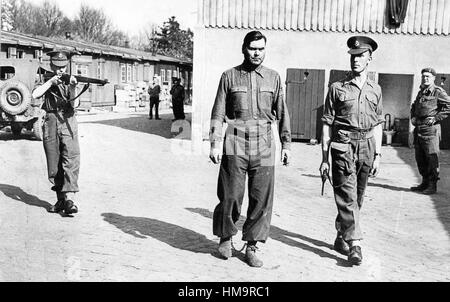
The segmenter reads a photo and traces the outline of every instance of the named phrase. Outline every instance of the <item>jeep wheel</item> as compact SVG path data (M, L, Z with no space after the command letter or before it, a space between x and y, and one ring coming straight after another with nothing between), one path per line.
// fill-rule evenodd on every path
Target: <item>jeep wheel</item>
M22 131L22 125L19 123L12 123L11 126L11 132L12 132L14 136L20 136Z
M25 84L17 80L11 79L3 83L0 88L0 109L7 113L11 115L16 115L22 113L27 109L31 102L31 93Z
M43 126L45 118L45 111L42 110L38 117L33 124L33 131L34 135L37 140L42 141L43 139Z

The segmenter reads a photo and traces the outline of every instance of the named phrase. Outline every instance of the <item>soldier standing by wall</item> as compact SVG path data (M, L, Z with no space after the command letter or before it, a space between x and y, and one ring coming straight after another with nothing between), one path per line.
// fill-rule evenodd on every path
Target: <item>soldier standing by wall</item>
M264 264L256 255L256 242L265 242L269 235L274 193L275 143L271 125L279 120L279 129L282 146L282 157L287 165L290 155L290 145L291 137L289 116L287 106L284 99L281 80L278 73L262 65L265 55L266 38L260 31L252 31L245 36L242 48L244 62L240 65L224 72L221 77L211 117L210 143L211 141L210 158L216 164L221 163L219 174L217 194L220 202L215 208L213 218L213 234L220 237L219 252L223 258L227 259L232 256L232 238L238 231L236 224L240 216L241 208L245 191L246 175L248 175L248 188L249 202L246 220L243 227L243 240L247 241L246 256L247 263L253 267L260 267ZM222 128L225 121L228 125L223 144L223 158L218 144L222 139Z
M38 98L43 97L43 108L46 112L45 122L43 128L43 143L47 161L48 175L49 180L53 185L52 190L56 192L57 198L56 204L49 209L49 212L59 212L64 211L66 215L77 213L78 209L75 203L75 193L79 191L78 184L78 180L80 164L80 151L78 137L78 127L74 108L78 107L79 101L76 95L77 79L73 76L70 77L70 84L62 83L61 76L66 72L69 59L71 54L66 51L53 51L46 54L50 56L50 66L55 75L46 82L38 82L32 93L33 98Z
M359 221L364 194L369 175L376 176L378 172L381 154L382 130L382 124L384 120L382 114L382 95L380 86L368 78L368 66L372 58L372 54L378 47L376 42L369 37L361 36L355 36L348 39L347 44L350 49L348 52L351 56L350 60L352 73L345 79L334 83L330 86L325 103L323 118L323 134L322 139L323 159L320 169L322 175L328 174L330 169L328 156L331 148L332 175L335 199L338 209L338 213L335 223L337 235L334 245L335 250L347 256L349 261L353 264L358 265L362 262L361 242L362 236Z
M439 161L438 159L440 139L440 122L447 117L450 112L450 98L443 88L435 85L436 71L432 68L425 68L421 71L422 79L420 90L416 98L411 107L411 123L415 126L414 133L415 156L419 172L422 177L422 182L417 186L411 187L411 190L421 192L428 195L435 194L437 190L437 182L439 179Z

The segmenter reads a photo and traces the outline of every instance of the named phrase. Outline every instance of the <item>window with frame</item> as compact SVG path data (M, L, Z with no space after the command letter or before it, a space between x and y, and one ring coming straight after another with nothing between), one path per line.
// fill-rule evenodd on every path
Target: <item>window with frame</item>
M134 64L132 66L132 82L137 82L137 66L138 65Z
M167 81L166 80L166 71L163 69L160 70L161 76L162 83L163 82Z
M167 79L170 83L172 80L172 70L167 70Z
M101 62L97 62L97 78L101 79L102 77L103 72L102 71L103 67Z
M126 66L125 64L121 64L120 69L121 67L121 82L124 83L127 81L126 72Z
M131 64L127 64L126 67L126 81L127 83L131 82L132 78L131 80L132 75L131 72L132 72L132 68Z
M88 76L88 65L80 64L76 64L76 69L75 67L76 75L87 76Z

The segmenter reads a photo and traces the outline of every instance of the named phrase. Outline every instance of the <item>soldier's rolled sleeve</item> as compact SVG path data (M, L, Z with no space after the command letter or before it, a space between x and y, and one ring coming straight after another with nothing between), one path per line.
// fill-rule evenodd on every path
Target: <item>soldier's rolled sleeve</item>
M275 97L276 111L277 109L276 115L279 122L279 133L282 146L282 149L290 149L291 137L290 118L287 105L284 96L283 88L282 88L280 75L276 77L275 91L276 93Z
M228 90L229 89L228 80L226 73L223 73L220 80L215 100L214 105L212 111L210 125L210 139L211 147L215 148L219 145L222 140L222 134L223 124L225 120L226 106L226 102Z
M441 121L448 117L448 116L450 113L450 98L445 91L441 91L438 96L437 100L438 100L439 111L437 115L435 117L436 121Z
M333 104L334 94L334 90L333 86L331 86L328 92L325 100L324 107L323 115L321 119L323 123L332 126L334 121L335 116L335 112Z

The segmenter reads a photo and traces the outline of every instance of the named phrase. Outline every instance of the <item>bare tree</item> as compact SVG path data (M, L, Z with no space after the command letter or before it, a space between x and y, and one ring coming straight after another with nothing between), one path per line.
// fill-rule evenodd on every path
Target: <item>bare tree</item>
M101 9L95 9L83 4L81 6L77 16L74 22L75 29L80 37L84 40L94 42L111 45L119 45L124 43L124 41L128 39L124 33L114 28L110 20Z
M138 35L131 37L131 46L136 49L151 52L156 54L158 47L157 32L158 34L158 25L153 23L149 23L140 31L139 31Z
M46 0L40 8L39 11L42 22L40 22L41 26L41 35L50 36L54 36L60 33L61 28L61 24L64 18L63 14L56 3Z

